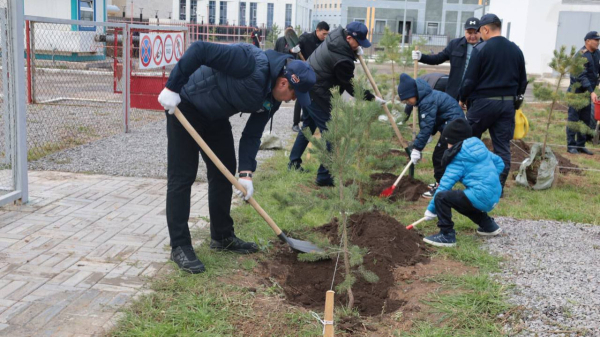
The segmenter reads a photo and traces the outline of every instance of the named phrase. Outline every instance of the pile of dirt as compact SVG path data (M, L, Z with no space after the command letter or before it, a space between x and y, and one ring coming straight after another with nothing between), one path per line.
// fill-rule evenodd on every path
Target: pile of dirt
M348 225L350 240L353 244L368 250L363 263L364 268L374 273L380 278L377 283L368 283L356 272L356 281L352 288L355 299L355 306L362 315L376 315L393 312L404 305L407 301L390 298L390 290L395 284L393 269L398 266L410 266L419 263L426 263L430 260L425 254L426 250L422 243L422 238L417 232L405 230L405 226L388 215L376 211L350 215ZM297 254L290 251L288 247L281 244L272 260L263 263L264 278L275 279L283 289L287 299L294 304L317 310L323 310L326 291L330 290L336 263L336 259L314 262L301 262L297 260ZM316 230L327 237L334 246L339 246L337 218ZM343 281L343 256L340 257L334 282L334 287ZM336 294L336 305L347 305L347 294Z
M427 184L419 180L414 179L405 174L400 181L398 185L394 190L392 195L388 199L395 201L399 200L416 201L420 199L421 195L429 190ZM386 189L392 186L398 177L399 176L391 173L377 173L370 176L373 182L372 189L368 192L372 196L378 196Z
M530 151L530 146L522 140L511 140L511 171L518 171L520 167L520 163L529 157ZM558 161L559 169L560 173L564 175L569 173L573 173L577 174L581 171L570 169L571 168L578 168L578 166L572 163L570 160L555 152L553 153ZM490 151L493 151L493 145L491 139L487 138L482 140L486 146ZM529 181L529 175L528 178Z

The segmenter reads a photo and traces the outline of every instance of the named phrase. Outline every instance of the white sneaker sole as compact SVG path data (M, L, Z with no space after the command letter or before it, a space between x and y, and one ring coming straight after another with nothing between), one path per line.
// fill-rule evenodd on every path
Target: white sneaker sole
M443 243L432 241L426 238L424 238L423 241L434 246L441 247L453 247L457 244L455 243Z
M501 232L502 234L502 228L498 228L496 231L492 232L483 232L477 231L477 234L483 236L495 236L500 234Z

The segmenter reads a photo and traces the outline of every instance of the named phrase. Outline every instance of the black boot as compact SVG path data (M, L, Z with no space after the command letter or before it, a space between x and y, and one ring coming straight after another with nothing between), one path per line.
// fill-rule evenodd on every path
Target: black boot
M197 274L201 273L205 271L205 267L201 261L197 258L193 248L190 244L185 246L180 246L173 248L171 254L170 259L177 264L178 267L182 270L192 274Z
M215 240L211 240L210 248L214 250L225 251L229 251L234 252L240 254L247 254L254 253L258 251L258 246L253 242L246 242L234 236L220 241Z

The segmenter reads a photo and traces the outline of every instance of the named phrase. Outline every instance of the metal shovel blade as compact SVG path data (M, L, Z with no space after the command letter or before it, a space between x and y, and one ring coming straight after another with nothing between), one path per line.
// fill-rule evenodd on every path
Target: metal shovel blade
M293 249L300 252L307 253L320 253L324 252L322 249L311 243L307 241L297 240L298 239L289 238L282 232L278 236L282 242L286 243Z

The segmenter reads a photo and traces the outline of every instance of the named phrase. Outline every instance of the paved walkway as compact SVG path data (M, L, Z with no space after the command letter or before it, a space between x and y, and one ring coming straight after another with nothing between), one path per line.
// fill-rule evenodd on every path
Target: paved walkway
M55 172L29 172L30 203L23 206L7 206L0 208L0 336L84 336L101 335L111 328L119 316L116 311L131 298L145 291L142 287L146 281L164 267L169 255L169 242L165 216L166 180L141 178L116 177ZM194 184L190 225L203 228L208 215L206 183Z

